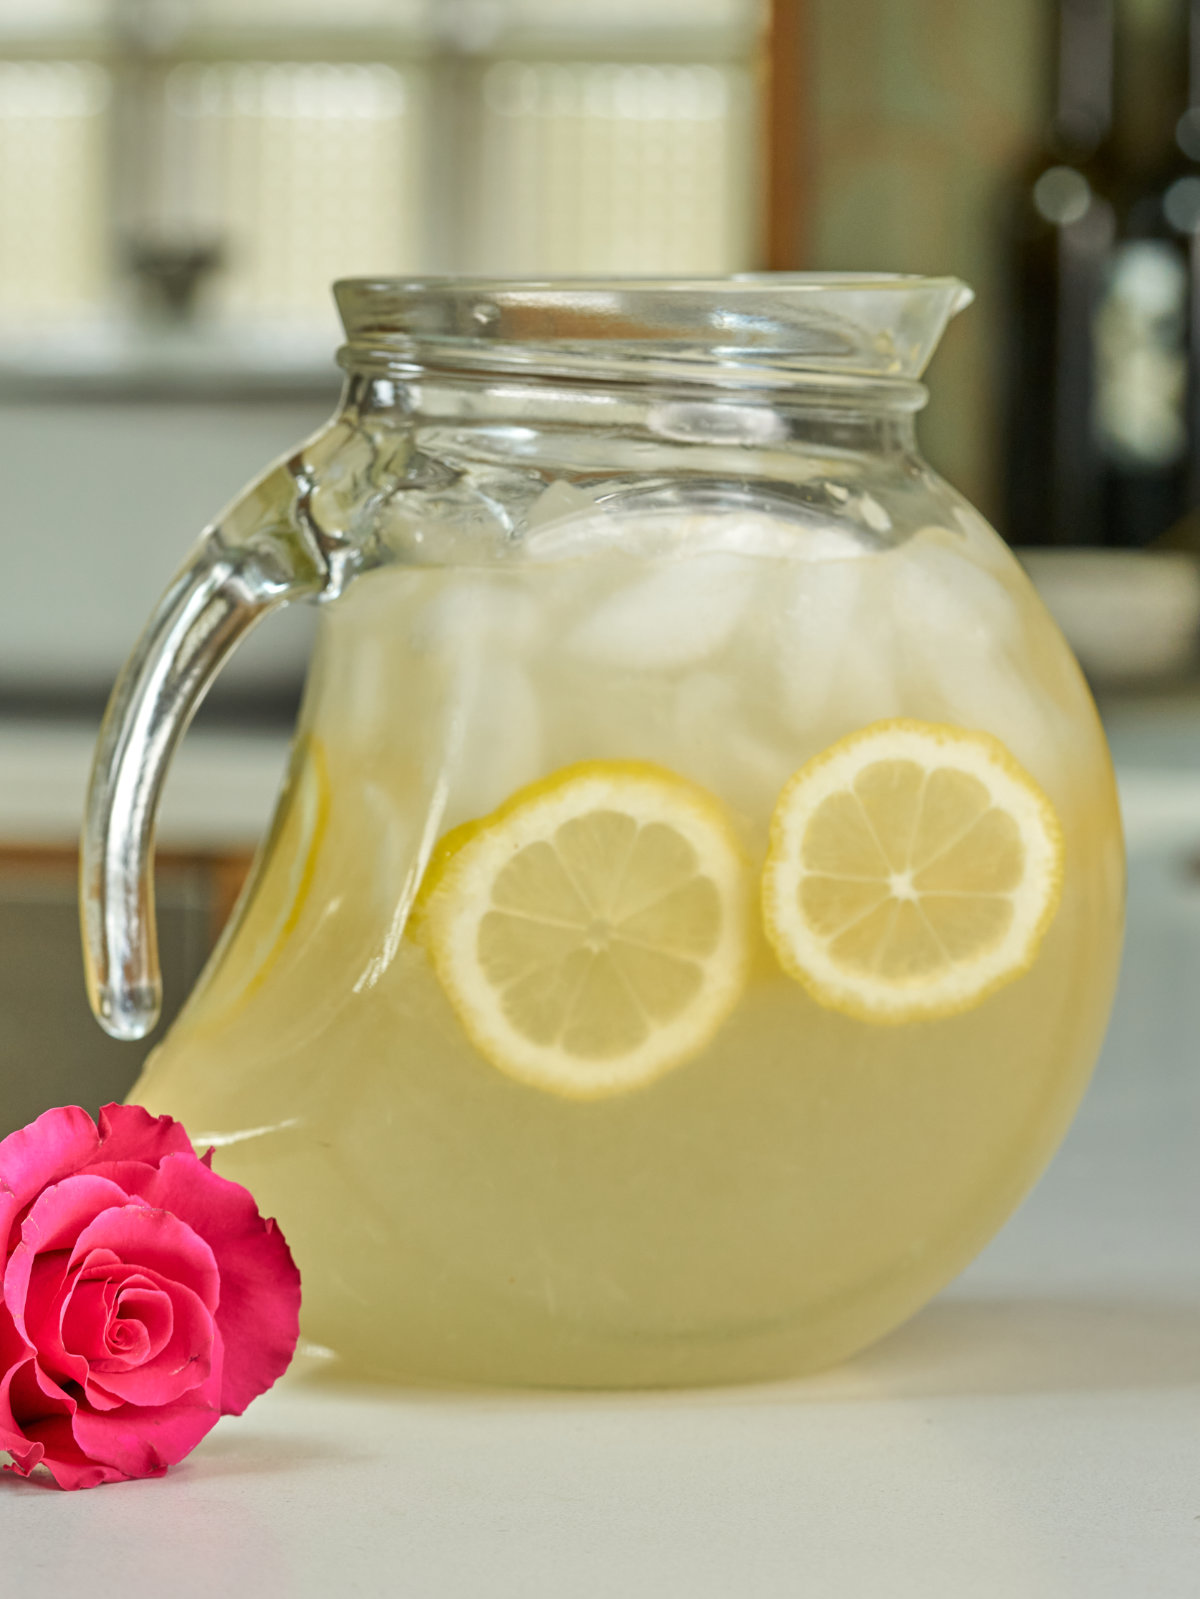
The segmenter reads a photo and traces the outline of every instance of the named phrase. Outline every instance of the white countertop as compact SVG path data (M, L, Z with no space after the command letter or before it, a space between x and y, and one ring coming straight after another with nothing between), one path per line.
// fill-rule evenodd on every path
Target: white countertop
M10 1478L0 1481L0 1583L3 1593L115 1599L370 1595L450 1599L791 1599L1197 1599L1200 1577L1200 876L1179 866L1200 844L1200 774L1134 772L1124 784L1132 857L1129 951L1115 1021L1094 1087L1061 1153L1035 1194L972 1268L916 1320L850 1365L804 1383L652 1396L348 1389L291 1378L239 1419L226 1421L167 1479L68 1495Z

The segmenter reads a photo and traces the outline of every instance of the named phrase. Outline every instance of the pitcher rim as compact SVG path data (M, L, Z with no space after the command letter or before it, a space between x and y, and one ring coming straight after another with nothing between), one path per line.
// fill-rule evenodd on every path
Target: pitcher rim
M725 274L624 274L620 273L516 275L430 274L361 274L335 279L333 286L335 297L343 290L468 290L621 289L629 287L673 291L777 287L787 289L855 288L876 289L951 288L962 290L973 298L973 291L958 275L854 270L793 271L755 270Z
M724 276L452 277L364 277L339 280L333 289L347 338L338 360L351 371L451 365L464 370L524 368L544 375L581 376L601 366L615 380L640 381L668 378L778 385L812 378L913 383L919 379L950 318L974 298L968 286L956 277L893 273L825 272L751 273Z

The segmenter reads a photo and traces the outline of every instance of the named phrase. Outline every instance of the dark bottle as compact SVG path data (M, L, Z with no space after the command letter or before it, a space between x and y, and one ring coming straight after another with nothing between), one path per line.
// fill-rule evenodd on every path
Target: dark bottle
M1102 538L1101 462L1092 421L1092 398L1095 385L1093 331L1114 236L1113 190L1117 179L1112 146L1114 37L1114 0L1060 0L1050 13L1055 23L1053 113L1044 144L1022 174L1009 222L1010 324L1003 348L1005 363L1005 501L1003 531L1015 545L1092 544Z
M1184 541L1200 500L1200 317L1197 313L1200 212L1200 0L1178 0L1131 42L1129 83L1119 85L1126 180L1118 194L1118 239L1109 262L1095 323L1095 387L1091 413L1102 460L1103 540L1113 546L1139 546L1161 538Z

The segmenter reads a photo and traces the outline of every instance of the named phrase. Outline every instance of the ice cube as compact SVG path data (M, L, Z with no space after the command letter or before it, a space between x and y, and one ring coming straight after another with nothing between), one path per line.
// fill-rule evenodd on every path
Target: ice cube
M648 560L692 559L705 555L729 554L807 560L850 559L874 552L879 533L865 533L861 516L842 518L798 502L782 502L774 512L757 505L732 503L719 509L702 509L683 496L678 507L633 509L625 498L598 502L588 514L573 515L531 528L526 548L527 557L540 562L563 561L604 551L617 551Z
M875 545L864 540L860 528L848 521L814 515L807 518L775 519L772 524L776 531L774 548L761 548L760 553L780 555L790 561L809 562L827 562L855 560L874 553Z
M652 568L601 600L571 631L565 645L570 654L590 663L636 671L669 671L685 668L715 656L727 645L751 602L756 572L754 562L723 554L694 555Z
M1055 744L1069 733L1048 697L1041 692L1032 674L1024 620L1016 595L992 572L983 570L965 551L917 539L895 554L894 589L900 650L907 695L920 714L995 735L1030 769L1043 773L1056 767Z
M462 821L486 815L516 791L542 775L543 745L541 706L528 673L516 662L476 649L461 661L446 709L444 774L447 794L445 827L453 827Z
M896 550L893 557L894 610L902 628L918 637L929 634L940 642L951 638L963 647L1011 646L1020 630L1020 613L1013 594L994 571L984 570L961 544L948 545L931 537L929 529Z
M944 527L923 528L918 536L953 543L956 548L963 549L981 567L998 575L1009 573L1016 563L1008 547L995 531L970 504L956 495L952 495L952 518L959 531L955 533Z
M531 505L526 514L526 525L529 530L541 530L565 520L595 513L595 492L563 480L559 480L550 484Z
M323 609L324 646L319 652L317 669L330 701L339 707L340 730L350 743L371 749L394 721L397 685L412 681L407 622L422 600L422 587L431 580L426 573L398 568L385 568L359 576L342 596Z
M838 736L841 731L900 713L900 704L895 672L893 619L881 568L888 558L879 556L858 560L795 565L781 574L775 633L778 660L780 711L789 728L805 737Z
M1057 775L1071 758L1079 729L1039 692L1036 684L1017 662L997 651L988 650L937 663L931 660L922 700L923 714L967 729L986 732L999 739L1018 761L1048 787L1055 788Z
M524 655L538 636L540 610L536 597L508 574L452 574L414 623L410 645L416 653L453 653L464 648L471 639L482 639L497 650Z
M740 810L760 819L770 814L777 796L795 766L790 752L779 749L748 727L743 683L729 675L703 671L687 675L679 684L676 697L675 728L681 768Z

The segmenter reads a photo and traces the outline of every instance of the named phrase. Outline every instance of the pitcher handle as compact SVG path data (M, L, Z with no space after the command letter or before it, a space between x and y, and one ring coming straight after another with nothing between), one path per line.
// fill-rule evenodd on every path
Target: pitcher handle
M191 559L168 588L116 682L104 717L89 784L81 846L80 895L86 985L93 1012L108 1034L125 1041L143 1037L154 1027L162 1005L154 904L154 845L157 810L170 760L213 679L236 646L266 613L297 599L314 597L328 586L329 561L305 514L307 484L299 457L275 467L247 491L201 538Z

